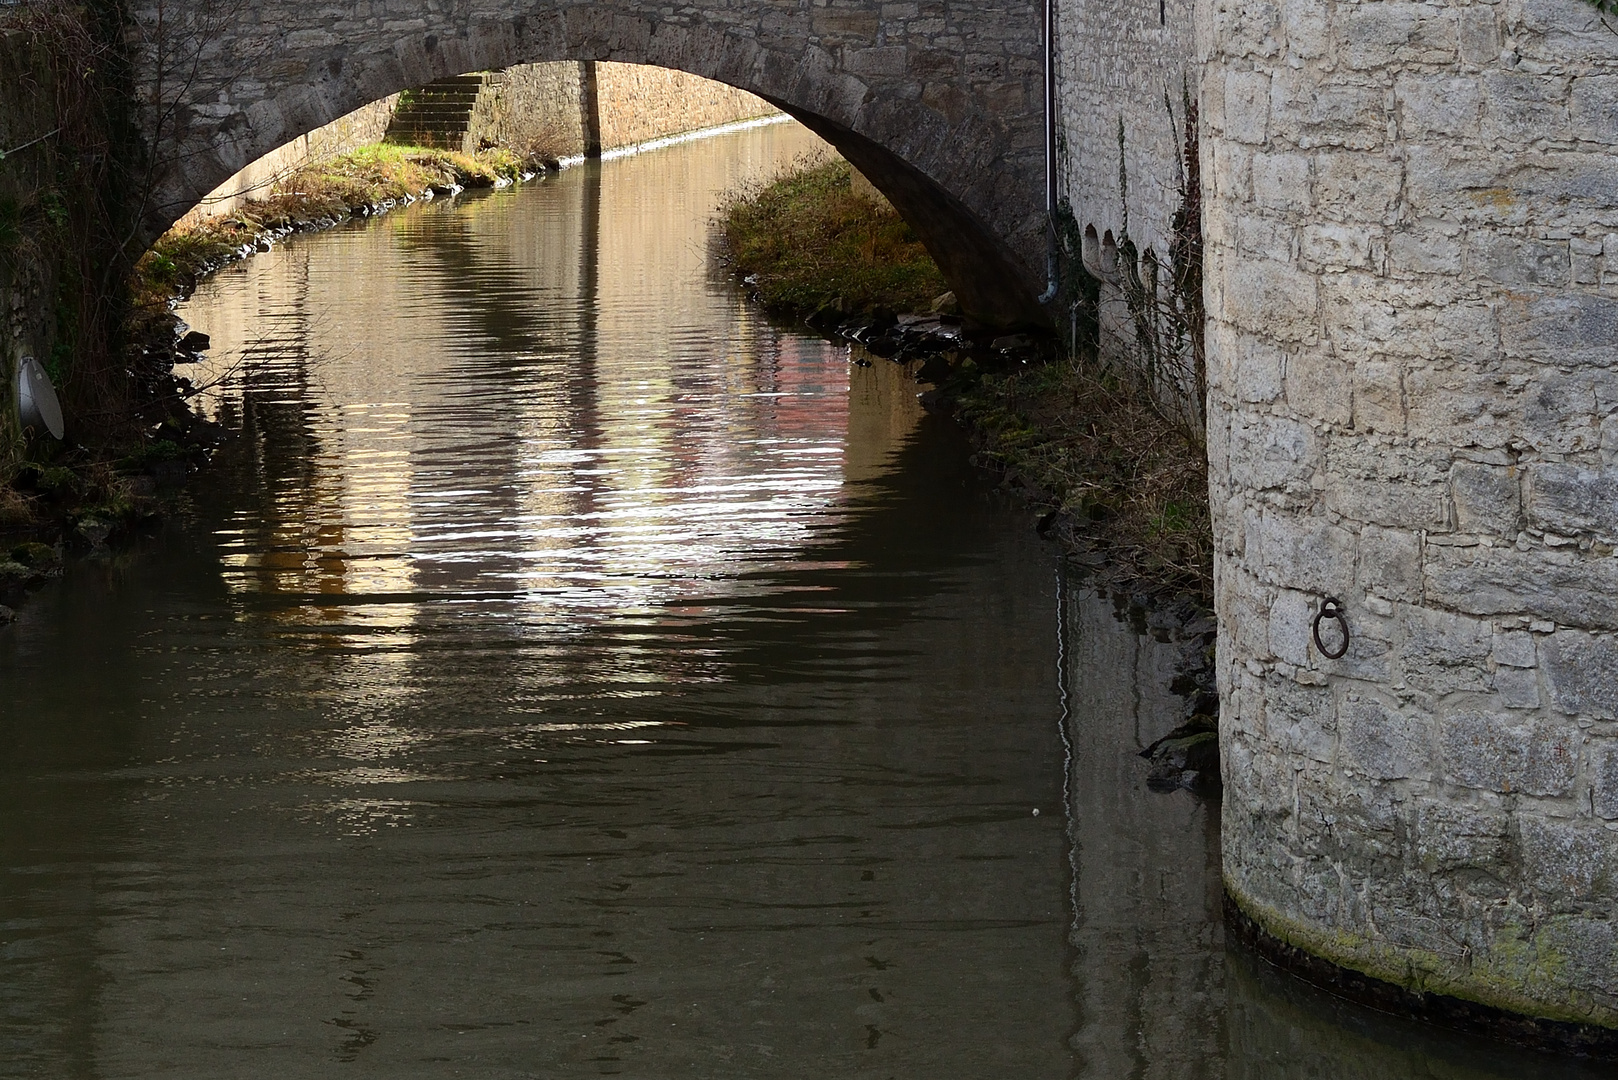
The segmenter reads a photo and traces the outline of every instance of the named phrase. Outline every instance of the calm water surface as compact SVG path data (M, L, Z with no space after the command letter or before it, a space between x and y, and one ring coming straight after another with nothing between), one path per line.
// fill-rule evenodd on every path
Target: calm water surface
M960 437L917 411L914 385L896 365L852 366L844 349L769 327L710 263L708 222L724 191L768 176L814 146L803 130L784 124L669 148L454 204L435 203L289 245L217 275L182 312L215 340L205 407L238 433L197 488L195 515L131 552L80 561L0 636L0 1075L55 1077L1069 1077L1575 1077L1597 1073L1383 1019L1302 989L1225 949L1218 921L1217 804L1147 793L1138 750L1178 722L1170 649L1062 572L1022 512L966 468Z

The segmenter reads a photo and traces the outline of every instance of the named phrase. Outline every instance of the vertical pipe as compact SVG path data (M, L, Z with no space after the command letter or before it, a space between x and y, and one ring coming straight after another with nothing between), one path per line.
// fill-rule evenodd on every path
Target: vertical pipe
M1049 304L1055 299L1059 288L1059 271L1056 226L1057 195L1056 110L1057 80L1054 37L1056 16L1055 7L1057 0L1044 0L1043 17L1044 64L1045 192L1047 223L1047 290L1039 299L1040 305Z

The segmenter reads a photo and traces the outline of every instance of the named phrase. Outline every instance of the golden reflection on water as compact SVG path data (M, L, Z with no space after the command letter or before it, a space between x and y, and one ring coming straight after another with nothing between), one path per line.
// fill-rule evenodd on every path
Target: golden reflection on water
M348 764L318 773L319 783L373 787L434 779L402 765L428 738L399 719L439 672L420 672L422 634L475 632L493 618L533 656L508 686L475 689L511 709L577 695L624 700L725 677L721 650L696 636L681 642L680 624L700 625L753 596L816 587L769 580L782 568L814 568L813 550L834 540L851 491L880 476L920 413L901 372L864 380L852 397L846 348L773 329L715 268L710 222L727 193L767 178L821 145L795 124L571 170L526 187L410 208L382 220L280 248L217 275L186 305L182 315L214 340L203 372L205 411L244 432L252 491L217 532L226 581L244 612L322 657L322 695L333 724L318 752ZM324 810L345 832L408 822L413 814L396 801L355 795ZM606 717L597 724L503 728L498 737L519 752L533 736L599 738L626 728ZM585 628L611 622L585 669L566 652Z
M508 599L555 633L592 617L650 614L689 595L707 600L748 593L748 580L824 541L850 483L879 475L898 417L850 430L846 354L825 342L775 332L736 293L711 279L710 218L726 192L775 172L818 142L793 124L734 138L575 169L530 187L409 209L373 226L284 247L218 276L186 306L185 317L214 337L206 409L248 431L259 459L260 495L220 536L232 590L280 599L270 616L286 624L326 627L320 647L363 651L406 646L427 605ZM652 674L624 636L619 665L639 682ZM864 434L881 447L852 446Z

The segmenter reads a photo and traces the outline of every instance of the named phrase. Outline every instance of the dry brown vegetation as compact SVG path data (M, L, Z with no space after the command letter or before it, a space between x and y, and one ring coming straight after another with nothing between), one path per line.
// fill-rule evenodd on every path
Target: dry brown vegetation
M1134 383L1095 366L1060 360L1002 375L988 374L954 389L961 416L979 438L989 463L1011 472L1060 512L1071 540L1105 554L1110 571L1156 590L1189 593L1206 601L1212 598L1212 543L1205 455L1181 429L1143 401Z
M854 313L880 306L900 310L924 309L949 287L913 231L891 207L854 192L851 166L840 160L808 166L757 190L738 193L721 211L720 224L726 255L739 275L747 278L766 308L803 316L829 304Z

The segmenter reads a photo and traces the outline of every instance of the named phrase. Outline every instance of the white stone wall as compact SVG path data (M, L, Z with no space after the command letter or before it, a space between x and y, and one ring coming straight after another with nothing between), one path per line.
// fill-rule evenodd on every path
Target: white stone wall
M1060 136L1059 191L1069 200L1080 228L1093 227L1098 238L1123 232L1124 204L1120 189L1119 122L1124 128L1124 152L1129 174L1129 230L1141 252L1152 246L1159 255L1166 253L1171 220L1179 204L1183 180L1178 166L1184 119L1183 95L1198 93L1193 0L1062 0L1058 8L1057 28ZM1102 268L1094 261L1089 261L1093 274Z
M1247 912L1284 939L1379 977L1538 1015L1618 1025L1618 391L1618 37L1583 0L1278 0L1201 0L1210 382L1210 442L1226 789L1223 827L1226 886ZM1353 641L1343 660L1328 660L1310 644L1310 618L1325 594L1344 600Z
M1057 43L1059 141L1058 186L1084 236L1082 257L1086 271L1099 281L1099 353L1104 363L1130 365L1144 362L1137 347L1136 315L1149 310L1138 295L1132 311L1123 289L1125 268L1116 261L1126 232L1140 258L1168 265L1174 216L1183 205L1187 186L1183 158L1187 97L1197 100L1194 0L1061 0L1058 6ZM1181 380L1188 381L1190 357L1181 354ZM1161 329L1164 312L1151 310L1151 317Z

